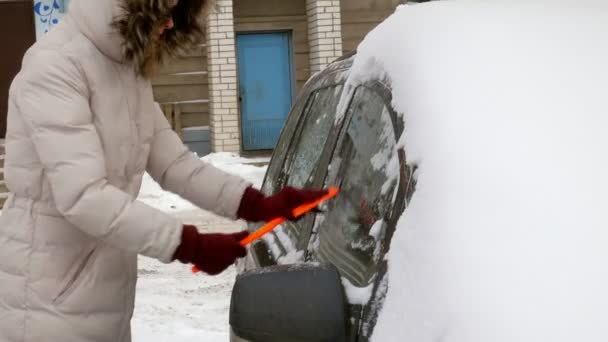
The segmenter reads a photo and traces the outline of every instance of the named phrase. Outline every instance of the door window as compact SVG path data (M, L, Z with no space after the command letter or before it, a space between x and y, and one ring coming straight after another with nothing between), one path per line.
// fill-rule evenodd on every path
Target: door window
M315 171L319 166L319 161L335 122L336 110L342 91L343 85L338 85L321 89L312 94L308 106L296 131L282 168L282 173L277 182L278 188L288 185L300 188L306 187L312 180ZM275 259L280 263L292 263L303 258L311 224L311 218L306 218L296 222L287 222L267 236L266 240Z
M266 195L270 195L280 188L279 185L283 183L282 178L282 173L284 162L286 158L293 135L295 132L300 118L304 116L307 111L312 101L313 95L306 97L302 97L298 99L291 112L278 143L273 153L273 156L268 168L261 191Z
M286 181L287 185L300 188L304 187L311 179L314 170L318 162L330 132L335 120L337 104L340 98L342 90L342 85L341 85L320 90L313 95L313 102L300 129L284 167L285 172L287 176Z
M342 193L334 200L329 202L327 213L323 215L318 215L310 245L311 259L335 264L345 278L358 287L365 287L371 282L384 247L385 239L395 205L403 162L397 149L397 134L391 113L383 98L371 88L361 87L356 92L347 117L347 127L337 146L330 168L330 173L327 179L328 185L338 185Z

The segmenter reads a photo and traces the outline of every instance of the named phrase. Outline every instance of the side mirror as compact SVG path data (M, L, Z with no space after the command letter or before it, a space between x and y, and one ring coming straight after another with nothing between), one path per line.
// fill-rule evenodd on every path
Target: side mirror
M335 342L346 341L347 307L339 273L332 265L320 265L303 264L299 265L273 266L252 271L239 275L233 288L230 312L230 323L232 331L232 341L267 342Z

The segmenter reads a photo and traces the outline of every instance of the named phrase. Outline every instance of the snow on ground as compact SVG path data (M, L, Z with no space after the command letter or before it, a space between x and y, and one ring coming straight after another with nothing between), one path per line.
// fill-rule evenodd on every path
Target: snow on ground
M605 1L505 0L454 0L403 6L361 43L350 78L350 89L368 78L389 75L395 109L403 115L406 129L401 141L409 161L418 165L416 191L397 228L389 256L389 288L372 341L387 342L413 341L420 342L535 342L608 341L608 214L608 152L606 85L608 81L608 5Z
M152 259L140 257L138 271L139 276L134 317L132 321L133 342L229 342L228 312L230 301L230 295L236 274L235 266L230 268L220 275L214 277L201 274L193 275L189 266L178 263L166 265ZM177 216L185 223L194 224L202 231L234 232L245 228L245 224L224 219L199 209L188 202L171 193L165 192L146 174L139 199L148 204ZM267 167L255 166L268 162L268 158L245 159L230 153L217 153L201 158L226 172L239 175L253 183L258 188L261 184Z
M219 276L193 275L186 265L176 264L164 265L154 260L147 258L140 258L135 314L132 321L133 337L134 342L170 342L174 341L187 342L229 342L228 314L231 292L236 272L233 266Z

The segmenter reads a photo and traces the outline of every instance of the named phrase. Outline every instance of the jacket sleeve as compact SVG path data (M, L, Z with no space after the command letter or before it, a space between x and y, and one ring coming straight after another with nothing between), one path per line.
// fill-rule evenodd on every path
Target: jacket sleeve
M159 106L156 106L155 119L156 130L153 139L147 169L151 176L160 184L162 188L177 194L201 208L231 219L236 219L239 205L242 197L247 187L251 186L250 183L239 177L228 174L201 160L185 146L179 137L171 128Z
M177 219L135 200L128 194L108 183L103 148L93 122L94 118L89 105L88 87L83 74L75 63L56 52L42 52L28 60L27 66L19 77L19 84L16 96L16 104L30 133L33 144L43 166L43 176L48 180L57 210L71 223L89 235L116 247L158 259L169 263L181 239L181 224Z

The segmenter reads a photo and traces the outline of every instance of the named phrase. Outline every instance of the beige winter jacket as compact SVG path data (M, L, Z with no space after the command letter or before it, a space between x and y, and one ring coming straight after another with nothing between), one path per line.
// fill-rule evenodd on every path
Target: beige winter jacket
M169 262L180 240L181 224L175 218L136 201L143 174L146 169L164 188L180 195L201 207L234 219L243 192L249 184L241 179L227 175L195 158L171 129L153 99L150 82L137 75L132 65L123 62L121 37L109 24L122 10L116 0L73 0L70 13L63 22L27 52L21 71L13 82L10 92L6 146L5 176L11 195L0 218L0 342L130 342L130 321L134 304L134 293L137 274L137 253Z

